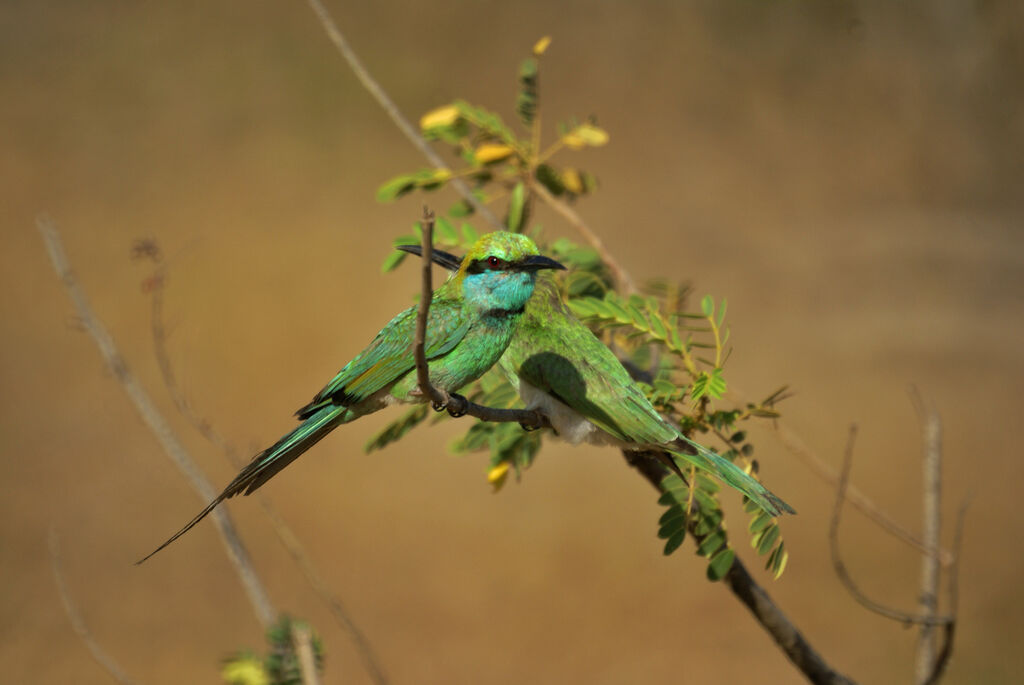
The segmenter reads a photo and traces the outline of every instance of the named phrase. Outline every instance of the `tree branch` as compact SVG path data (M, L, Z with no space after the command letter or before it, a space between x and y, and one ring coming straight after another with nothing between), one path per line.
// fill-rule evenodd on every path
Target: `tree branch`
M303 622L291 621L291 635L300 671L302 685L319 685L320 681L312 640L312 632L309 626Z
M69 294L82 327L92 337L107 365L140 416L153 433L168 456L183 474L205 504L215 498L217 493L198 467L142 386L131 372L109 333L93 312L85 293L75 278L66 256L56 225L48 217L38 217L37 224L56 272ZM218 507L211 514L231 562L238 574L256 616L265 629L271 625L276 614L265 589L236 530L228 513L223 507Z
M752 614L788 658L810 682L819 685L851 685L856 682L831 668L778 606L774 602L766 590L755 581L739 558L735 556L732 566L723 579L725 584L733 594ZM629 465L635 469L659 492L663 492L660 481L668 472L656 457L648 451L642 452L623 450L623 455Z
M830 523L829 542L834 569L841 582L857 602L869 610L880 615L905 624L924 625L934 626L939 625L948 625L956 620L954 616L938 616L929 613L915 614L893 609L871 599L856 585L842 560L839 549L838 536L842 506L844 501L852 463L853 452L857 431L856 425L851 425L836 497L836 501Z
M432 285L432 265L434 213L424 206L422 226L422 273L421 294L418 308L414 346L419 391L432 405L438 411L446 409L453 418L468 415L481 420L496 422L518 422L526 429L536 429L550 425L546 417L536 410L506 409L486 407L472 402L460 395L444 391L433 386L429 379L429 369L425 354L425 342L427 323L430 305L433 294Z
M395 125L406 137L427 159L431 165L438 169L448 168L446 164L403 115L388 95L365 68L361 61L351 48L327 9L320 0L306 0L317 16L328 37L338 50L360 82L383 109ZM493 212L474 195L468 185L461 178L452 178L449 182L464 199L496 230L506 230L504 224L495 216Z
M531 188L545 203L564 218L598 254L603 262L608 268L619 287L628 296L638 291L635 284L629 274L606 248L598 235L591 229L574 209L566 203L552 195L548 189L539 183L534 183Z
M930 548L938 548L941 528L941 474L942 452L942 425L940 416L931 404L927 405L917 388L912 386L910 390L910 396L921 424L923 451L923 541ZM939 583L939 560L925 554L922 558L921 580L919 603L923 615L933 618L937 615ZM915 666L915 682L919 685L929 682L936 659L935 633L933 624L925 624L920 627Z
M135 685L135 681L125 674L117 662L102 649L92 636L82 616L72 598L63 575L58 535L52 524L49 533L49 549L53 574L64 609L75 632L84 643L96 662L110 674L112 678L122 685Z
M953 555L947 550L940 547L930 547L919 537L896 521L852 484L848 483L846 494L847 500L881 528L893 536L918 550L922 554L939 558L943 566L950 566L954 561ZM799 436L783 422L775 421L772 426L776 436L783 445L818 477L834 486L838 486L840 478L838 474L807 446ZM747 402L739 392L729 391L728 396L736 403L746 407Z
M167 280L167 270L158 245L151 241L140 241L132 248L133 257L151 259L156 267L153 275L146 280L146 289L151 293L151 328L154 352L167 390L181 415L206 439L220 450L235 468L242 466L235 449L211 423L196 413L179 386L167 348L167 334L162 311ZM280 541L300 569L310 586L330 612L338 625L348 635L370 678L377 685L387 685L387 677L368 639L341 601L333 593L306 552L298 537L262 491L257 491L254 495Z

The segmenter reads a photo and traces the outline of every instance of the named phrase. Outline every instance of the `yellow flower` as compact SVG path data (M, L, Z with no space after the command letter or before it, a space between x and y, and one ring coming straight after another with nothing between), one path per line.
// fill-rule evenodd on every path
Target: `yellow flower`
M428 112L422 116L420 122L421 130L426 131L431 129L447 127L453 125L459 118L459 111L454 105L447 105Z
M261 662L253 657L241 657L226 664L221 673L223 680L231 685L270 685L270 679Z
M487 480L493 487L495 491L501 488L506 478L511 466L510 462L503 461L490 469L487 476Z
M477 148L474 152L474 156L477 162L481 164L487 164L505 159L512 155L514 151L512 147L504 144L492 143L484 143Z
M600 128L592 124L581 124L567 133L562 137L562 141L569 147L573 149L581 149L586 146L601 146L605 144L609 141L609 136L607 132Z

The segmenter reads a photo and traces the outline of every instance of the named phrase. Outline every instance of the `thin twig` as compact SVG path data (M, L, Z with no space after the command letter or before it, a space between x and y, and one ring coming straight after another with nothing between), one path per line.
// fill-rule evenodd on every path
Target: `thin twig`
M75 278L68 261L56 225L48 217L38 217L37 224L56 272L72 300L80 325L92 337L113 376L118 381L142 419L154 434L168 456L185 476L204 503L214 500L217 493L202 473L138 380L131 372L109 333L93 312L85 293ZM229 558L238 574L255 614L264 628L269 628L276 614L267 593L252 564L249 556L226 510L222 506L211 513Z
M104 651L92 636L70 593L63 575L58 535L52 524L49 533L49 549L51 560L51 566L64 609L75 632L84 643L97 663L111 675L114 680L123 685L135 685L135 681L130 678L113 658Z
M793 664L800 670L809 681L818 685L852 685L855 681L836 671L826 662L785 614L774 602L769 594L753 578L737 556L723 580L731 592L751 613ZM635 469L658 491L662 493L661 480L668 472L657 457L649 451L642 452L623 450L623 455L629 465Z
M444 162L403 115L393 101L367 70L349 45L347 40L338 28L332 16L320 0L307 0L323 27L329 38L341 54L360 82L378 103L396 126L406 137L427 159L431 165L438 169L448 168ZM461 178L451 178L450 183L456 190L474 209L481 216L497 230L502 230L506 228L490 209L477 198L469 187Z
M941 529L941 476L942 454L942 428L941 417L931 404L927 404L916 387L911 386L910 396L921 424L923 451L923 522L922 533L924 543L931 548L938 548ZM939 585L939 560L931 556L923 554L919 603L923 615L933 617L937 614ZM915 664L915 682L919 685L926 685L934 671L936 652L934 625L926 624L920 627Z
M434 387L429 379L429 369L425 353L426 330L430 305L433 293L432 286L432 268L434 213L424 206L422 226L422 272L421 295L418 307L414 345L418 385L420 393L438 410L446 409L451 417L457 418L466 415L486 421L499 422L517 422L527 429L535 429L551 425L540 411L519 409L506 409L487 407L472 402L460 395Z
M934 685L939 682L946 668L951 657L958 614L958 587L964 522L970 501L967 497L958 509L953 545L954 562L949 571L949 588L950 616L954 619L944 626L942 641L932 666L932 671L924 681L924 685Z
M847 500L886 532L914 548L924 555L937 556L944 567L953 563L953 556L949 551L939 547L930 547L919 537L897 522L852 484L847 484ZM802 461L815 475L834 486L839 485L839 475L811 450L801 438L782 421L773 421L773 430L777 438L791 453ZM730 399L743 407L749 403L738 393L731 391L727 394Z
M851 425L837 492L836 501L830 524L829 541L833 565L836 573L842 583L858 603L873 612L904 624L925 625L947 625L955 620L953 616L916 614L893 609L871 599L856 585L841 558L838 541L838 535L842 506L845 499L857 431L856 425Z
M417 369L417 380L420 392L425 397L437 408L443 408L448 406L450 398L447 392L434 387L429 380L429 370L425 355L425 339L429 310L433 293L432 284L432 270L434 213L424 206L421 236L422 262L422 271L421 294L418 308L414 342L414 351Z
M261 491L254 494L278 538L302 572L310 586L328 608L336 622L348 635L370 678L377 685L386 685L388 679L369 641L341 601L333 593L321 576L297 536L268 498ZM156 271L147 281L151 295L151 326L154 350L165 386L181 415L205 438L222 451L230 463L237 468L241 465L236 451L227 439L207 420L197 414L181 390L167 348L167 336L163 313L164 294L167 281L166 266L161 262L158 248L146 254L156 263Z
M302 685L319 685L320 681L313 645L311 628L306 623L293 621L291 625L291 635L299 666Z
M637 292L636 286L628 272L607 249L598 235L591 229L574 209L566 203L553 195L541 183L534 183L531 188L545 203L564 218L584 239L598 254L603 262L608 268L619 287L627 296Z

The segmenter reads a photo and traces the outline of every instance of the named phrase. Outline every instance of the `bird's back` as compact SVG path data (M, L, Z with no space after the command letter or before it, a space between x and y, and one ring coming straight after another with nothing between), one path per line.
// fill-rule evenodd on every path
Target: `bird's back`
M516 376L531 387L519 387L520 394L530 404L528 397L534 390L553 398L580 415L616 441L641 444L663 444L678 438L678 431L662 418L610 349L576 318L562 301L555 285L549 278L540 278L519 327L501 361L502 369L517 383ZM561 433L576 433L564 436L575 442L583 436L579 427L566 427ZM591 432L585 439L601 443L604 438ZM534 397L534 405L542 399Z

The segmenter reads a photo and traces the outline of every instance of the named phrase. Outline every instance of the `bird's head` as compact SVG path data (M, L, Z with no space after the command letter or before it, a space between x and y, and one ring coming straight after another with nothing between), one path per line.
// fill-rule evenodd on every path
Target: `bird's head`
M482 311L521 311L532 294L537 272L544 269L566 269L563 265L548 257L541 255L535 243L525 235L502 231L496 231L480 237L461 260L446 252L434 251L434 261L456 272L452 283L461 285L462 293L469 305ZM422 248L417 245L402 245L398 249L422 256Z

